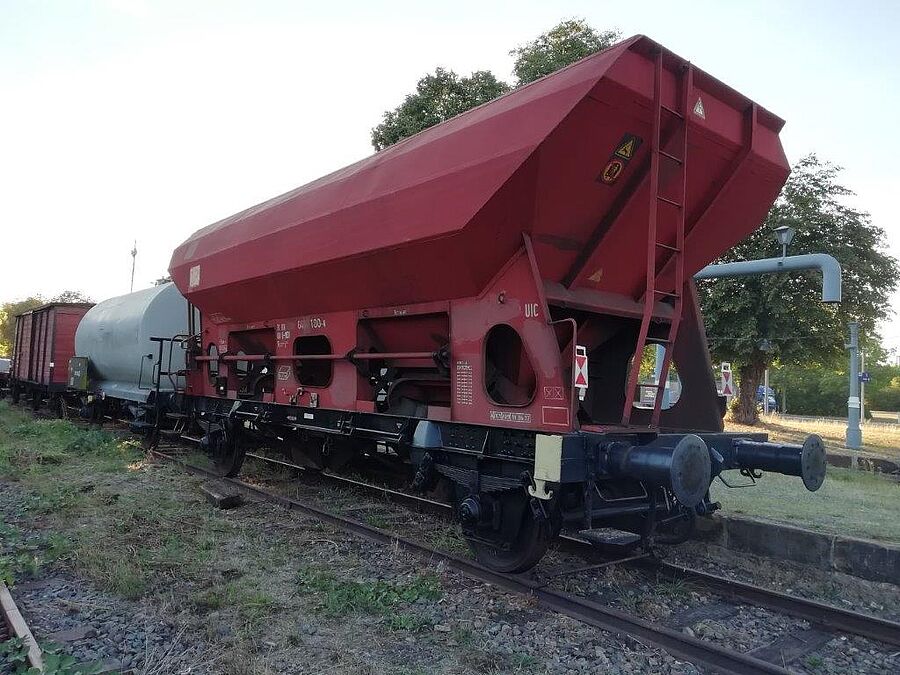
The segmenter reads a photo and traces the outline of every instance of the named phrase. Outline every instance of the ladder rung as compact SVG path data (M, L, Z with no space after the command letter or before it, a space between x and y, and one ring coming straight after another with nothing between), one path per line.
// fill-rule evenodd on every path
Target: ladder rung
M669 199L660 195L657 195L657 198L662 201L678 208L682 208L682 204Z
M679 164L683 164L683 159L677 157L665 151L659 150L659 154Z
M677 293L673 292L654 289L654 293L665 296L666 296L677 298L681 296Z
M638 387L639 388L661 388L665 386L665 384L654 384L648 383L644 384L639 382Z
M660 104L661 109L681 119L684 119L684 115L677 111L663 104Z
M666 339L656 338L658 339L654 339L648 340L649 345L650 344L668 344L672 341L670 339Z
M676 252L680 252L682 250L678 248L661 242L656 242L656 246L672 251Z

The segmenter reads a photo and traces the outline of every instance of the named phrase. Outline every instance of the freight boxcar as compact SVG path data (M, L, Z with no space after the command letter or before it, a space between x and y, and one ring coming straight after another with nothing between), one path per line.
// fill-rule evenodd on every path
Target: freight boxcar
M808 489L817 489L825 476L824 448L816 436L799 446L769 444L763 436L723 434L721 400L717 394L692 275L760 226L790 171L778 136L783 120L644 36L637 36L385 149L350 166L198 231L174 251L169 271L181 292L201 313L200 325L193 325L186 400L223 472L237 472L247 442L279 443L297 462L333 468L359 457L408 470L414 490L450 489L464 533L484 563L510 572L534 565L560 528L598 533L610 527L633 533L645 543L689 531L695 516L716 510L707 487L724 470L740 470L752 481L762 469L800 476ZM647 380L641 368L646 349L662 353L656 377ZM679 400L665 406L667 383L676 370L681 384Z
M67 389L69 359L74 355L76 330L82 318L93 305L89 303L50 303L17 315L15 326L15 339L9 378L9 386L12 400L17 403L23 396L29 398L33 407L37 409L47 400L64 411L64 403L61 396Z

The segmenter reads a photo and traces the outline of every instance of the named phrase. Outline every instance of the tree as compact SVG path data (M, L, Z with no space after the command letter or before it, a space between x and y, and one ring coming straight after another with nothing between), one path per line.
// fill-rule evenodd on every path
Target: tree
M92 302L91 298L85 294L79 291L74 291L68 290L62 292L55 297L51 298L50 302L69 303L88 303Z
M409 94L395 110L385 112L381 123L371 131L372 146L378 151L398 141L493 99L509 90L509 86L495 77L490 71L475 71L470 76L460 78L455 72L438 67L433 74L426 75L418 81L415 93Z
M789 253L829 253L839 261L843 270L843 303L831 307L818 302L821 281L815 272L702 281L699 287L713 357L736 362L739 381L738 421L749 424L757 422L756 391L764 370L776 360L784 365L837 365L843 359L847 323L851 318L860 321L861 334L876 337L875 325L888 314L887 298L897 285L900 274L897 260L885 252L885 232L871 223L869 215L845 205L845 198L853 193L838 182L839 168L810 154L799 161L762 227L724 255L720 262L780 256L780 248L771 232L774 227L787 225L797 229Z
M40 295L32 296L22 300L3 303L0 307L0 356L10 356L15 342L15 317L20 314L46 303Z
M415 92L407 96L397 108L385 112L381 123L371 131L371 141L375 150L381 150L400 140L491 100L510 90L510 85L496 78L490 71L475 71L470 76L460 78L455 72L438 67L435 71L419 80ZM596 31L580 18L564 21L532 41L511 51L510 55L515 57L514 71L517 77L517 87L525 84L611 45L620 36L617 31Z
M597 31L583 19L569 19L561 22L556 26L529 42L509 52L515 59L513 71L517 78L519 86L529 83L596 52L607 48L622 38L617 30Z

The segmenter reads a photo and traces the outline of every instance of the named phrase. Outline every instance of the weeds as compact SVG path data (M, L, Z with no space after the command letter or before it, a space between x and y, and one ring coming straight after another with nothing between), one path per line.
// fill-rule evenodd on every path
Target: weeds
M21 638L13 638L0 644L0 665L7 665L14 675L97 675L103 669L99 663L79 664L74 657L65 654L57 644L41 645L43 664L43 669L28 667L28 647Z
M463 647L470 647L474 645L476 641L476 636L473 630L469 628L465 628L455 627L451 634L453 640Z
M192 600L195 607L201 612L218 610L227 607L232 607L236 609L239 617L247 621L255 621L271 613L277 606L275 599L270 595L254 586L252 582L240 579L196 593Z
M316 609L327 616L336 617L358 612L384 616L390 627L403 630L420 629L423 625L397 612L398 608L421 600L432 601L440 599L442 591L438 577L431 574L422 574L405 583L397 584L381 580L373 581L353 581L340 579L330 571L314 568L305 568L300 570L297 577L301 592L313 594L317 597Z
M9 525L3 524L0 528L0 580L12 588L20 579L36 577L43 565L53 562L67 555L71 549L69 541L61 535L54 534L23 540L21 533Z
M375 513L365 515L365 522L370 526L381 529L388 529L391 525L391 521L382 515Z
M674 599L679 599L687 597L690 593L690 589L687 583L682 579L671 579L673 580L658 581L655 588L656 595L667 598Z
M811 655L806 658L806 664L810 669L815 670L820 669L824 662L821 656L815 655Z
M448 552L457 553L465 553L469 550L469 546L460 536L458 532L450 527L441 527L427 533L426 540L429 545L437 549Z

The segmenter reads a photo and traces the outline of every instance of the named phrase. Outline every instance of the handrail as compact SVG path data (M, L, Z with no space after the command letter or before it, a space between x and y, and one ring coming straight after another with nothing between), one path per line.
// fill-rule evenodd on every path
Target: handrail
M434 359L436 352L367 352L365 353L337 354L279 355L252 354L232 355L215 357L211 356L196 356L195 360L200 362L211 361L229 362L240 361L249 361L253 362L264 361L296 361L319 360L379 360L383 359L400 360Z

